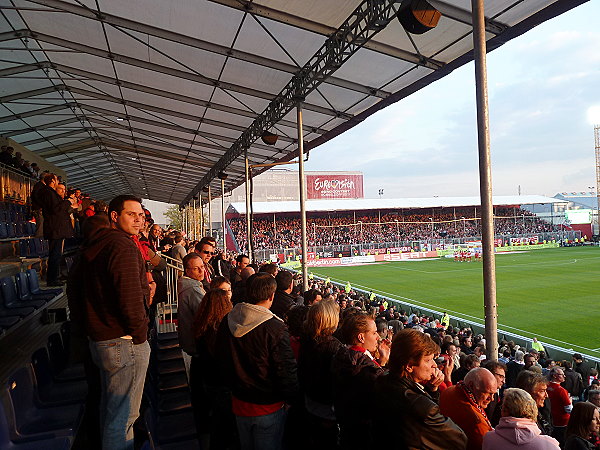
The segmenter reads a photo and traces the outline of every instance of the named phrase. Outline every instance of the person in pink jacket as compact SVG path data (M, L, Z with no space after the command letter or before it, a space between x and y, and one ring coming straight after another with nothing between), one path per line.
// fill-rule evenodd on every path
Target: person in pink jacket
M559 444L556 439L542 434L536 423L537 415L537 405L529 393L521 389L515 388L505 389L502 407L502 416L498 425L494 430L487 433L483 439L483 450L559 450Z

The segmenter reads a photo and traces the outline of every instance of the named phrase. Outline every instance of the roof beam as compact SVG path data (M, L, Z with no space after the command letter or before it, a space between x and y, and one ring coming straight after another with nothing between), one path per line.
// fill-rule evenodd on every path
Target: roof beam
M303 17L296 16L291 14L246 0L210 0L210 1L258 16L283 23L324 36L331 36L338 32L335 28L309 20ZM427 58L417 54L383 43L372 40L363 44L363 47L377 52L431 69L436 70L444 66L444 63L431 58ZM349 37L349 42L353 38Z
M33 2L94 20L99 20L118 29L123 28L198 49L247 62L292 74L299 68L294 65L271 59L192 37L169 30L160 28L102 12L101 14L89 8L77 5L60 0L30 0ZM391 93L378 89L335 77L330 77L324 82L358 92L382 98L388 97Z
M44 88L37 89L29 91L26 91L2 97L0 97L0 102L7 103L16 100L33 97L49 93L58 91L66 87L63 85L55 85L57 86L52 86Z
M16 37L26 37L50 44L56 45L83 53L160 73L210 86L228 91L241 93L270 101L274 98L274 94L261 91L209 78L205 76L160 65L124 55L118 54L99 48L88 46L83 44L41 33L27 30L18 30L13 32L1 33L0 36L12 33ZM338 117L351 118L349 114L312 104L306 104L305 109L326 115Z
M66 109L70 108L74 105L70 103L66 103L48 107L20 113L16 114L12 114L8 116L0 117L0 123L11 121L34 116L43 115L49 113ZM1 100L0 98L0 103L5 103Z
M27 133L46 129L56 127L75 122L80 122L81 118L75 116L70 118L41 125L34 127L30 127L19 130L15 130L3 133L3 137L10 137Z
M248 110L237 108L203 100L195 97L191 97L134 83L120 79L119 82L121 87L153 95L200 106L237 115L254 119L257 114ZM113 85L115 84L114 78L112 78L80 69L67 66L60 64L52 64L52 68L58 71L71 75L75 75ZM325 134L326 130L305 125L303 129L307 132L311 132L319 134ZM278 124L294 128L296 126L294 122L286 120L280 120Z
M429 3L435 8L440 11L443 16L454 20L469 26L469 27L473 27L473 19L470 11L445 2L441 0L428 0ZM498 35L505 31L508 27L507 25L493 19L485 18L485 25L486 31L492 34Z
M145 110L193 121L230 129L241 132L245 130L245 127L209 119L194 115L158 107L133 101L125 100L108 95L88 90L75 87L67 87L65 88L71 92L99 99L109 102L129 106L141 110ZM297 140L286 136L279 136L280 140L292 143Z
M49 136L22 142L19 143L26 147L40 143L50 141L54 139L58 139L68 137L88 131L88 128L82 127L81 129L73 130L68 131Z
M181 205L186 203L214 179L220 171L226 170L228 166L240 156L267 130L275 124L316 88L331 74L341 66L380 31L386 27L396 16L395 9L396 0L380 0L376 2L369 0L364 0L334 33L327 39L323 45L295 75L277 96L233 144L223 157L199 182L196 186L182 201Z

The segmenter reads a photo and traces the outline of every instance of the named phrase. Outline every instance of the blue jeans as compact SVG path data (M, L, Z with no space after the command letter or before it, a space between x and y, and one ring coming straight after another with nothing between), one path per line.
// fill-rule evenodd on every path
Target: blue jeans
M90 341L90 349L93 360L100 370L101 384L100 424L102 439L102 448L106 450L133 450L134 446L133 425L139 414L144 385L150 354L150 348L148 342L135 345L131 339L119 338L105 341Z
M235 416L242 450L278 450L282 449L282 444L286 413L285 409L282 408L272 414L250 417Z

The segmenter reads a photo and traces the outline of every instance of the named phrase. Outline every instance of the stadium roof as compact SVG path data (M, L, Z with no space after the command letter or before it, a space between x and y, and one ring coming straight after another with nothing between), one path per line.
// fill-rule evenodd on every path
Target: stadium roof
M480 207L480 197L431 197L425 198L375 199L347 199L325 200L306 200L306 212L356 211L433 208L472 207ZM494 206L537 204L566 203L565 200L537 195L525 195L521 196L493 196L493 202ZM257 202L253 203L254 214L266 214L292 212L299 212L299 201L283 201L281 202ZM228 213L246 214L246 203L232 203L228 209Z
M100 199L126 192L161 201L184 204L209 184L219 189L218 171L227 171L226 190L230 190L244 181L244 150L253 164L293 159L296 151L295 106L298 96L304 97L304 132L307 151L351 128L380 109L398 101L472 60L472 32L469 0L428 0L443 13L437 28L422 35L408 34L395 17L397 8L405 5L398 0L253 0L0 0L0 132L67 171L69 182ZM489 51L586 0L488 0L485 11ZM266 129L280 136L275 147L262 144L259 138Z

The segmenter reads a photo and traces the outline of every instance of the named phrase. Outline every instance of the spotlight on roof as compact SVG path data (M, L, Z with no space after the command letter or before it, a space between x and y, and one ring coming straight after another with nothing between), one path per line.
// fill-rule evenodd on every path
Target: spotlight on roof
M407 2L404 2L397 15L398 19L406 31L413 34L422 34L435 28L437 25L442 14L425 0L412 0Z
M278 137L276 134L266 131L264 131L261 137L262 141L267 145L274 145L277 141Z
M217 175L217 177L221 180L226 180L228 176L228 174L227 174L222 171L220 171Z

